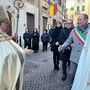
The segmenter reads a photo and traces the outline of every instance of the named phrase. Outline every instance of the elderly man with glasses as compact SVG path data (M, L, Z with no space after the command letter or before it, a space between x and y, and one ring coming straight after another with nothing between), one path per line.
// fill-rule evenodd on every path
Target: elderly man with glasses
M63 75L61 79L61 80L65 81L63 80L66 80L67 76L67 69L66 71L67 67L67 63L70 69L70 59L69 61L71 50L71 46L68 46L64 51L60 52L60 60L62 61L62 65ZM66 21L65 28L61 30L61 32L59 36L59 44L61 45L65 42L68 37L70 33L73 28L73 20L71 19L69 19Z

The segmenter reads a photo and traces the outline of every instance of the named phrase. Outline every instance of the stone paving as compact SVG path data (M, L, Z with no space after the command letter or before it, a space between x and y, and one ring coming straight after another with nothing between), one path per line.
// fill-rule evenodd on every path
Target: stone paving
M23 90L69 90L70 86L69 77L67 77L66 81L63 82L61 79L62 75L62 71L61 66L60 64L60 70L58 71L53 70L53 66L52 53L49 49L47 52L43 52L39 51L39 53L34 53L30 56L27 56L27 57L25 65L24 77L24 81Z

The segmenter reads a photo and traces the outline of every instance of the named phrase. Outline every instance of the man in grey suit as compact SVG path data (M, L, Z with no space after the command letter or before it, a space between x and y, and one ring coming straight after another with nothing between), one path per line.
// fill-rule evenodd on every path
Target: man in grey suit
M75 35L74 31L72 30L68 38L63 45L60 45L58 49L59 52L64 49L68 47L68 46L72 44L70 43L73 43L73 45L70 58L71 63L70 70L70 79L72 84L75 76L75 75L79 60L80 56L83 46L83 45L80 41L80 40L79 36ZM77 20L77 27L80 33L82 33L81 37L82 36L86 38L89 28L90 30L90 25L88 23L88 16L85 14L80 14Z

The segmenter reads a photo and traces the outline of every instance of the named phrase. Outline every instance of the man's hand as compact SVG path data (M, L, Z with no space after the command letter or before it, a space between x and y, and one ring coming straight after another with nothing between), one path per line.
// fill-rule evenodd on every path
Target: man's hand
M70 47L68 47L69 52L70 51Z
M31 55L34 51L30 49L28 49L28 45L24 50L25 51L27 55Z
M73 43L72 42L71 47L73 47Z
M62 45L61 45L58 47L58 51L61 52L63 49Z

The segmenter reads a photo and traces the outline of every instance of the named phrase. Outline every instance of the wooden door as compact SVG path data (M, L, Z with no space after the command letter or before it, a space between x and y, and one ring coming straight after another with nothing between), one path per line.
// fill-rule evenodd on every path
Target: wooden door
M29 30L29 32L33 32L33 30L35 27L35 19L34 14L27 13L27 27Z
M47 25L47 17L43 17L43 31L46 29Z
M57 20L53 19L53 27L57 26L56 25L56 21Z

